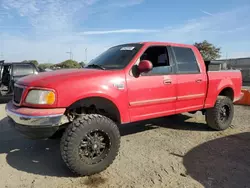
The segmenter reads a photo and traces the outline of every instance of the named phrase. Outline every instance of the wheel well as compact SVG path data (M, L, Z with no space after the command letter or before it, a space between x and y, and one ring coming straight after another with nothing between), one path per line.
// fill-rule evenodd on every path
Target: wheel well
M93 113L100 114L110 118L111 119L115 122L117 123L121 123L121 119L119 110L113 102L105 98L99 97L92 97L83 99L77 101L71 105L70 106L67 110L67 113L71 113L74 112L78 114L82 114L84 113L88 114Z
M228 87L229 88L225 88L220 92L219 96L226 96L229 97L233 102L234 96L234 92L232 88Z

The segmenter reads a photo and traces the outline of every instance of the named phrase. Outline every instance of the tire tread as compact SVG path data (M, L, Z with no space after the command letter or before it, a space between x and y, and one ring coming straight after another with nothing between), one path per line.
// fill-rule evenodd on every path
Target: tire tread
M97 114L86 114L74 120L65 131L62 137L60 145L61 153L62 158L65 163L70 170L74 173L78 175L88 176L90 175L94 175L90 172L88 172L80 173L76 171L75 170L72 166L69 161L70 156L68 156L69 144L70 141L75 132L77 131L80 126L84 126L88 125L94 120L102 122L106 122L105 123L110 125L110 129L114 129L113 130L118 137L119 139L117 140L116 141L119 149L120 146L120 134L116 124L110 119L104 116ZM112 161L101 170L102 171L106 170L113 162L115 159L115 157ZM118 154L118 149L115 154L116 157Z
M227 103L231 104L232 111L233 111L233 103L231 99L225 96L218 96L218 97L216 101L215 106L213 108L207 109L207 111L205 117L207 123L209 127L215 130L222 131L220 130L224 130L230 126L230 125L224 127L220 124L218 120L218 116L220 108L223 103ZM233 117L229 117L232 119L228 122L231 123ZM234 112L231 112L232 113L231 116L233 116Z

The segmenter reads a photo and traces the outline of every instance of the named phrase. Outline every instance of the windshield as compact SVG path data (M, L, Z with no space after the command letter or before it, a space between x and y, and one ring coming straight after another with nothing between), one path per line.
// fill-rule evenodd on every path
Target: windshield
M112 47L88 63L84 68L100 68L104 70L105 69L122 69L126 67L135 55L140 49L142 46L142 44L123 44L125 45L121 45Z

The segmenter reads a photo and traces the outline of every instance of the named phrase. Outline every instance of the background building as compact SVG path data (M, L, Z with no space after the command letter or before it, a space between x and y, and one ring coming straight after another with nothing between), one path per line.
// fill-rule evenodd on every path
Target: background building
M212 62L222 63L226 63L227 69L234 69L241 70L243 79L243 84L246 85L250 85L250 57L246 57L248 58L240 58L230 59L226 59L216 60Z

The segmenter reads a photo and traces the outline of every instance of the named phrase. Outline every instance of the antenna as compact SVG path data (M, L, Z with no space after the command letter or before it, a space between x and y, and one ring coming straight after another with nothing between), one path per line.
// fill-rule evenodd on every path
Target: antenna
M71 49L71 47L69 52L65 52L69 54L70 60L74 59L73 58L73 54Z
M87 64L87 48L85 48L85 60Z
M3 36L1 32L0 34L0 59L4 59L3 48Z

